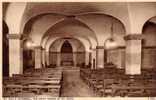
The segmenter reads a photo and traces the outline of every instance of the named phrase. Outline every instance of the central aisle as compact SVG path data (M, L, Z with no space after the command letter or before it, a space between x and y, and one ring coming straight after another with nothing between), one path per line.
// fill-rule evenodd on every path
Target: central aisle
M93 97L94 95L93 91L86 85L80 77L79 69L71 69L73 70L68 69L64 69L63 74L63 82L61 92L61 97Z

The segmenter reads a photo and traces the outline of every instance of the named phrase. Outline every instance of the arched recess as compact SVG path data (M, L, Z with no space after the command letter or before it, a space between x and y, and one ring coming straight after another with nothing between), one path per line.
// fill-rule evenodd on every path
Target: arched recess
M60 51L61 55L61 66L69 65L72 66L74 65L73 56L73 52L74 54L73 49L69 41L67 40L66 39L63 43Z
M9 33L9 29L5 21L3 19L3 31L2 29L3 37L3 42L2 40L3 48L3 53L2 57L3 61L3 66L2 64L3 68L3 76L9 76L9 42L7 36L8 33L9 35L8 31Z
M60 59L61 57L60 61L60 65L62 66L66 66L66 65L70 66L74 66L74 53L76 52L76 48L77 49L75 44L73 43L71 42L73 41L71 41L67 39L68 40L64 40L60 45L59 47L58 45L58 49L60 54ZM67 52L68 49L71 49L71 52Z
M153 17L148 20L147 20L142 29L142 33L144 37L142 44L142 67L141 65L142 69L151 69L155 70L156 69L155 65L156 67L156 62L155 64L156 58L156 16Z
M82 63L85 63L85 48L83 44L78 40L74 38L58 38L60 39L56 39L51 45L49 49L50 49L49 52L50 53L49 56L50 64L59 66L60 65L64 65L61 59L65 58L64 60L68 60L69 59L65 59L68 58L68 56L65 56L69 54L69 57L70 57L73 56L73 62L74 66L78 65L77 66L82 65ZM73 51L72 53L68 53L63 54L61 53L61 49L65 41L68 41L72 47Z
M60 52L63 44L66 40L69 42L72 47L72 51L75 52L77 51L76 43L75 45L71 40L75 40L80 41L74 38L63 38L59 37L58 39L55 39L55 41L53 41L50 45L49 49L53 50L51 51ZM50 51L50 50L49 50L49 51Z
M71 45L68 41L69 40L65 40L61 48L61 53L73 53L73 49Z

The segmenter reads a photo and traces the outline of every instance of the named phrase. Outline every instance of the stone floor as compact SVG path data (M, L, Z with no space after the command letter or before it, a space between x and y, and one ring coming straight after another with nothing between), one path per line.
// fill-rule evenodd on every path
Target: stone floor
M72 69L74 70L69 69L69 71L67 68L65 71L64 69L63 76L63 83L61 91L61 97L93 97L94 95L93 91L86 85L80 77L79 73L79 69Z

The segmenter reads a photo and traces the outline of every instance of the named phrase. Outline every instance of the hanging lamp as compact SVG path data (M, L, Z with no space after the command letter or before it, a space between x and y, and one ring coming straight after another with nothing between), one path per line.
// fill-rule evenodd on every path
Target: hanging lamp
M104 47L105 45L105 49L114 49L118 47L118 45L115 39L114 34L114 29L113 25L114 27L113 23L113 19L111 24L110 31L111 31L110 34L111 34L110 38L108 38L105 42Z

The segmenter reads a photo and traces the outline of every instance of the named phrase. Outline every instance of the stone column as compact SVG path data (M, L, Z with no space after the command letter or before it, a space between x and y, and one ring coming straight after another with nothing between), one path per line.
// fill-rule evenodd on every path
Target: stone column
M89 65L89 52L87 50L85 53L85 64L86 66Z
M42 68L42 47L41 46L37 46L33 49L35 49L35 69Z
M108 59L107 58L108 53L107 55L108 51L107 49L106 49L104 49L104 64L106 64Z
M96 49L96 61L97 63L96 64L97 68L104 68L104 47L102 46L97 46Z
M91 52L92 50L91 55L91 69L96 69L96 49L92 49Z
M144 37L140 34L130 34L124 37L124 38L126 41L126 74L133 75L137 74L141 74L141 49L142 51L141 41L143 38Z
M22 35L18 34L8 34L8 36L7 36L9 40L9 75L11 78L12 74L22 74L23 72L23 54L22 43L21 38L22 40Z
M60 67L61 65L61 52L57 52L57 67Z
M91 68L92 57L92 53L90 51L89 53L89 67Z
M77 58L76 60L77 56L77 52L73 52L73 59L74 67L78 66L77 65Z
M50 65L49 58L49 51L45 51L46 64L48 67Z
M44 48L42 48L42 63L43 67L46 67L45 57L45 53L46 53Z

